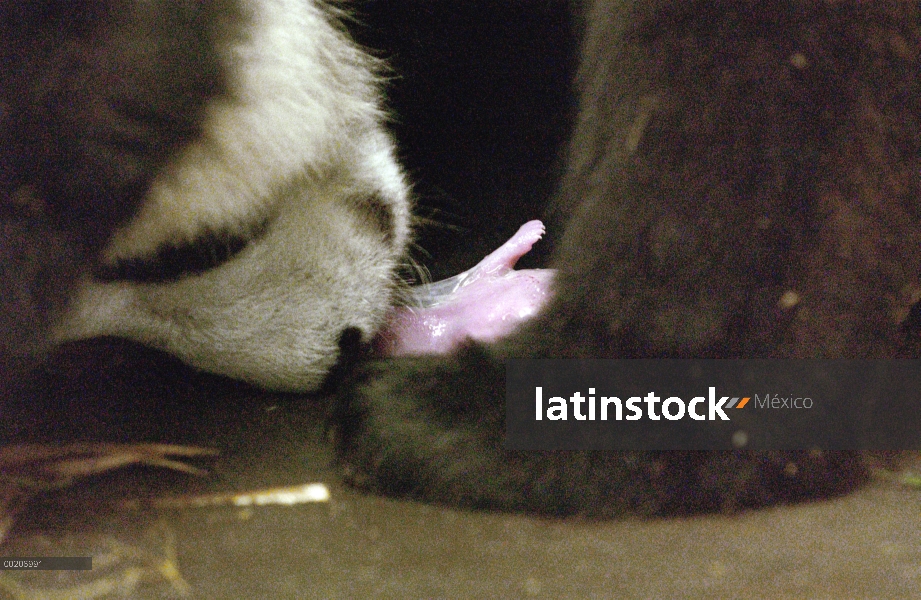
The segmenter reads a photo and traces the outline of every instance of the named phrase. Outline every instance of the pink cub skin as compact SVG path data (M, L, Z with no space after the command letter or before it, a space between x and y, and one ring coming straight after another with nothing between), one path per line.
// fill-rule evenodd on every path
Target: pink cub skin
M446 280L413 288L411 305L395 308L388 317L387 323L375 342L375 348L383 356L394 356L448 353L467 339L483 342L490 342L509 334L521 323L536 314L548 299L554 271L550 269L513 270L514 265L543 236L545 229L541 221L535 220L523 225L513 237L471 269Z

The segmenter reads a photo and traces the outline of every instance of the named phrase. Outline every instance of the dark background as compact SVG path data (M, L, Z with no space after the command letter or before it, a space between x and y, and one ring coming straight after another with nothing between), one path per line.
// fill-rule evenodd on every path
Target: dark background
M393 72L386 90L393 117L391 127L397 139L401 159L415 188L418 218L417 245L411 256L430 270L435 281L469 268L507 239L526 221L545 216L544 208L558 181L564 144L575 109L572 86L576 64L576 38L568 2L450 2L377 0L359 4L349 28L357 41L388 62ZM535 266L544 263L560 223L548 223L548 243L539 244L521 266Z

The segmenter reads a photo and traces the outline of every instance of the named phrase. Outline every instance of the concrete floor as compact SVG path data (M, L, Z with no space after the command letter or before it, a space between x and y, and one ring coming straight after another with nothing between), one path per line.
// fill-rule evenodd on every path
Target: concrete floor
M921 492L891 472L881 472L858 492L839 499L728 516L596 522L475 513L363 495L341 484L320 425L317 400L272 396L191 372L157 356L99 344L59 357L59 373L66 375L57 408L71 415L69 423L49 409L45 421L57 423L60 439L151 440L213 445L223 451L215 461L198 461L213 473L201 479L150 468L129 469L96 478L34 502L0 551L1 555L93 555L95 568L89 572L0 572L0 597L96 598L100 597L171 598L921 598ZM148 509L112 508L125 498L257 489L310 482L325 482L333 493L330 502L289 507ZM104 400L81 415L72 411L73 403L91 394Z

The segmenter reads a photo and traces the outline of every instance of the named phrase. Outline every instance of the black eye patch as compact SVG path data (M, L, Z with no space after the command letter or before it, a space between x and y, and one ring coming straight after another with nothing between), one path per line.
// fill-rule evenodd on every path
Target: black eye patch
M362 216L363 223L372 231L377 234L382 234L385 243L394 244L394 233L396 222L392 208L385 200L379 191L353 196L350 200L349 205Z
M217 267L232 259L246 248L249 244L262 236L268 227L268 220L263 222L245 232L233 231L207 231L192 241L176 245L161 246L155 255L121 260L113 264L100 264L94 271L95 278L104 282L124 281L138 283L162 283L179 280L184 277L200 274Z

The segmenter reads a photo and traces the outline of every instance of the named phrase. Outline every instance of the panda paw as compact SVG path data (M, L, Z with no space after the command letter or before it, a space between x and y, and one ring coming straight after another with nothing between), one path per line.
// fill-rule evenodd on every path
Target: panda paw
M451 357L420 357L366 363L338 395L330 414L339 459L349 483L368 492L474 509L537 513L555 516L576 515L605 518L625 514L656 515L735 511L745 508L838 494L853 488L863 476L862 458L853 454L802 452L605 452L573 451L541 452L507 451L503 446L505 427L504 366L485 346L467 346Z

